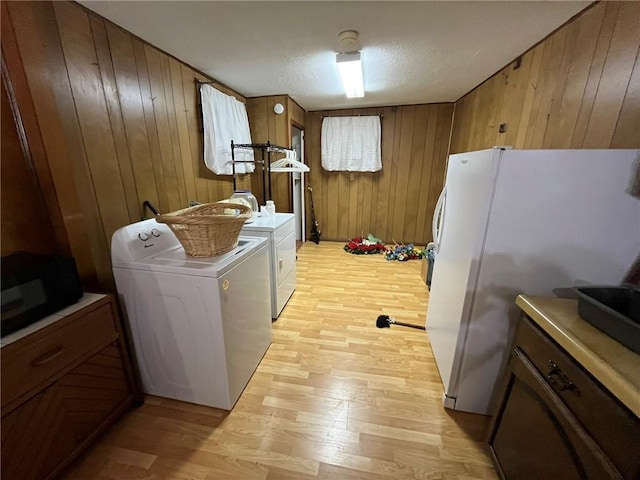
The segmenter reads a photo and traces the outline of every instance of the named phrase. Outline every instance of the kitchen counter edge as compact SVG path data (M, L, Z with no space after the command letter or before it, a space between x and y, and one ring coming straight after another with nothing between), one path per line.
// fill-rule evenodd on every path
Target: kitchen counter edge
M637 416L640 417L640 356L617 342L579 317L576 300L523 295L519 295L515 303L539 326L618 399Z

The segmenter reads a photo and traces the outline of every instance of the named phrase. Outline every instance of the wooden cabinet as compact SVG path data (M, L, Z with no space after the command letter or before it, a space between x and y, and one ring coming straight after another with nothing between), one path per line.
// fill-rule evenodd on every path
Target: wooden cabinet
M96 294L87 304L68 315L61 315L47 326L1 347L2 373L1 467L3 480L18 480L53 478L134 402L132 376L119 326L117 312L113 298Z
M499 402L490 429L489 443L498 471L507 479L535 479L560 478L564 480L593 478L598 479L640 479L640 420L614 397L528 317L524 314L517 329L514 346L499 395Z

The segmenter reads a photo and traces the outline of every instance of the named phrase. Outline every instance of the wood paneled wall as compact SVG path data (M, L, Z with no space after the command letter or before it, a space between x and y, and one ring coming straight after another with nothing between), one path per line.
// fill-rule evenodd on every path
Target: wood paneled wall
M290 147L288 96L284 95L257 97L247 99L247 110L253 143L264 143L268 141L273 144L286 147ZM280 173L271 175L271 185L272 197L278 212L290 212L291 208L289 175ZM256 173L252 175L252 189L260 204L264 204L264 199L268 199L268 192L263 196L262 178L258 170L260 166L256 163ZM285 108L283 114L277 115L273 110L275 103L281 103ZM260 155L258 150L255 155ZM275 156L271 159L279 158Z
M195 79L209 80L193 69L151 46L102 18L71 2L2 2L2 48L11 81L21 92L17 106L33 116L34 122L25 126L28 139L42 138L43 150L39 155L48 163L73 254L84 278L95 273L103 290L113 290L110 259L110 238L115 229L151 214L142 210L143 201L148 200L163 213L186 207L189 200L208 202L227 198L232 192L231 176L219 177L207 170L202 161L202 132ZM224 87L218 88L244 101L243 97ZM240 187L248 188L249 176L240 179Z
M518 70L509 65L465 96L456 103L451 149L451 154L486 148L496 145L509 145L517 148L640 148L640 2L601 2L588 10L523 55ZM507 123L507 132L498 133L499 124Z
M256 97L248 98L246 103L253 143L264 143L268 141L274 144L286 147L291 147L291 128L292 122L304 129L306 118L306 112L294 101L287 95ZM271 177L272 196L278 212L292 212L291 176L287 173L273 173ZM262 183L260 173L252 174L252 189L259 202L263 205L262 196ZM284 106L284 111L281 115L274 112L274 106L277 102ZM276 154L271 160L283 157Z
M24 150L17 123L21 120L14 117L4 81L0 87L0 101L1 113L0 130L1 134L0 205L1 230L0 241L0 255L5 256L21 250L41 254L57 254L64 253L57 244L53 226L48 214L29 154Z
M306 111L296 102L292 99L288 97L288 111L290 119L290 123L295 124L300 128L304 129L306 122Z
M432 240L431 229L432 214L444 180L449 136L452 120L453 104L425 104L420 105L312 112L307 113L306 149L311 171L310 175L316 212L323 238L327 240L344 240L371 233L389 243L393 241L423 245ZM321 168L321 127L323 115L371 115L382 114L382 170L378 172L328 172Z

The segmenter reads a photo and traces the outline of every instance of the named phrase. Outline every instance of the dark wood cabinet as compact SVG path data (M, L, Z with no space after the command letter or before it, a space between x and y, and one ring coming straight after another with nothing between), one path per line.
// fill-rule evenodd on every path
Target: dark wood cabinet
M67 433L67 415L55 384L48 387L13 410L2 417L2 477L8 479L38 479L47 478L79 445L76 439Z
M507 478L519 479L532 478L560 478L564 480L581 479L591 477L600 479L621 478L619 474L576 420L557 397L520 349L516 349L511 359L508 372L508 385L505 394L499 423L492 436L492 448L500 464L503 474Z
M524 314L517 329L514 345L499 394L499 401L490 428L489 443L498 472L506 479L640 479L640 420L623 406L530 319Z
M54 478L84 449L128 408L134 404L134 383L123 342L114 300L109 296L97 296L97 300L35 332L1 347L2 377L1 464L3 480L36 480Z

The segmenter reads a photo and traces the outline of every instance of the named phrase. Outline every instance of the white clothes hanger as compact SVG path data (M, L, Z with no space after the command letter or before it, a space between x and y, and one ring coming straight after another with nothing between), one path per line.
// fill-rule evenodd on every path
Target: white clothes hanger
M293 150L284 150L281 152L285 153L285 157L282 158L275 161L270 164L270 168L271 172L309 172L310 170L308 166L300 161L296 160L296 152Z

